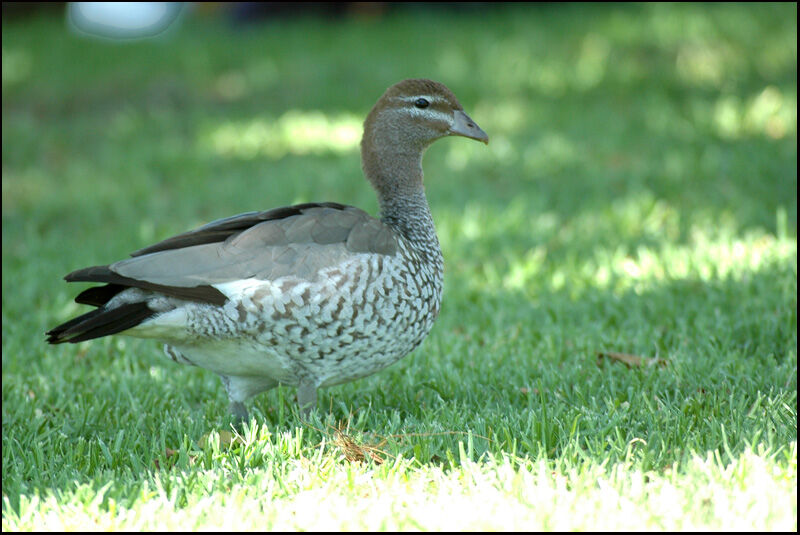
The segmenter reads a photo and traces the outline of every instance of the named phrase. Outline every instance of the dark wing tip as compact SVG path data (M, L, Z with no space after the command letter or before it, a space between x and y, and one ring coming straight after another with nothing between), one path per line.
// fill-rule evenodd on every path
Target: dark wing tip
M134 327L157 313L142 302L136 302L123 305L110 309L97 309L82 315L52 329L46 333L48 343L52 344L69 343L75 343L118 333Z

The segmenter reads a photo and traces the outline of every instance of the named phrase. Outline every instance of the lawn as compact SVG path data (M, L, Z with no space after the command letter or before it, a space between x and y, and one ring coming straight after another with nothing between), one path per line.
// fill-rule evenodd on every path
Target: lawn
M2 314L3 530L326 529L797 530L797 4L656 4L393 8L381 16L299 17L236 26L209 13L187 15L180 28L156 39L122 44L70 34L58 12L2 20ZM386 87L410 76L445 82L492 140L488 147L461 139L440 140L425 156L426 187L446 262L444 305L432 333L412 355L374 376L320 391L319 409L307 420L296 412L293 388L278 388L250 402L251 423L233 437L225 391L213 373L167 361L156 343L117 336L68 346L47 346L43 332L88 308L71 300L86 285L63 283L62 276L77 268L114 261L160 239L228 215L301 202L334 200L377 212L377 201L361 174L358 147L362 119Z

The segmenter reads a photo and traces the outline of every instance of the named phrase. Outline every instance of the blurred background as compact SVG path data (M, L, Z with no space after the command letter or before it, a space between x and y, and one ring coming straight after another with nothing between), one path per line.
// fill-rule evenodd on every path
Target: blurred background
M14 510L34 529L71 529L45 513L65 501L66 516L109 505L111 529L139 524L119 523L117 514L150 519L153 495L170 495L169 512L195 502L205 518L216 518L206 504L263 504L261 493L294 460L295 453L233 453L218 472L217 453L188 456L189 444L228 424L225 390L211 372L167 362L156 343L119 336L55 347L46 345L44 331L88 309L71 301L87 285L63 283L62 277L75 269L120 260L136 249L219 218L301 202L336 201L377 213L377 201L362 175L358 149L364 117L387 87L405 78L426 77L445 83L492 140L488 146L456 138L437 141L424 157L426 189L445 258L445 291L441 313L428 339L409 357L376 375L319 392L323 418L390 439L369 441L417 464L443 465L468 442L469 458L512 455L555 462L538 466L566 493L595 489L596 474L630 466L633 484L573 516L579 528L607 515L616 528L637 522L631 500L653 513L655 528L743 525L758 530L796 524L796 492L797 376L797 4L356 3L48 4L2 3L2 311L3 529ZM253 399L250 412L276 436L297 426L292 389L276 389ZM692 453L721 462L719 479L702 477L681 479ZM722 463L752 448L758 471ZM771 500L769 477L786 479L785 501ZM664 494L641 493L651 476L665 480ZM305 426L303 439L314 452L325 436ZM242 484L258 496L244 502L230 489ZM514 494L528 513L541 496ZM579 474L589 482L573 487L559 474ZM633 355L627 366L609 361L611 352ZM288 485L310 499L305 477ZM771 509L784 524L761 523ZM340 510L331 517L375 518ZM269 482L259 485L249 475L260 471ZM749 492L727 496L719 485ZM722 521L703 524L712 510ZM549 515L570 512L568 501ZM768 473L773 461L788 468ZM174 520L191 526L192 514ZM328 516L323 506L311 518Z
M785 356L796 343L796 308L797 100L797 4L759 4L235 3L143 5L121 18L83 4L3 3L2 59L3 385L11 374L40 366L43 378L53 373L47 363L57 349L44 346L42 332L84 309L70 301L79 288L68 287L60 277L77 268L114 261L147 244L224 216L300 202L334 200L377 212L375 197L361 175L358 146L363 118L385 89L403 78L426 77L446 83L492 139L488 147L451 138L433 145L425 159L426 186L447 262L445 305L430 348L463 342L465 362L481 362L475 342L483 329L521 345L495 352L496 359L520 359L523 383L548 366L608 346L630 352L693 355L696 341L722 329L730 343L752 352ZM114 339L93 344L92 351L141 343ZM776 330L763 331L764 315L781 318Z

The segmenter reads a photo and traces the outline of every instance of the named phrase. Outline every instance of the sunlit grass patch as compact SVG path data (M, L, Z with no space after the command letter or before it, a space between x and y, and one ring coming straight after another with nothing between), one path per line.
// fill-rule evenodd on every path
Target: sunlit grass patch
M31 70L31 56L23 49L8 49L3 45L2 52L2 84L3 88L9 85L21 82L28 76Z
M773 86L768 86L755 95L743 102L738 97L730 95L721 97L713 108L713 124L720 136L728 138L735 138L748 135L765 135L774 139L778 139L797 134L797 96L796 91L792 94L784 94L780 89Z
M445 249L479 247L483 244L494 244L499 254L476 263L467 258L461 269L468 265L477 271L469 278L486 290L494 288L514 291L529 288L534 294L542 289L559 290L568 284L574 292L583 287L621 291L635 288L639 291L671 281L686 280L709 282L717 280L741 280L770 266L783 266L796 272L796 240L787 233L784 211L775 215L782 226L777 236L763 231L754 230L742 235L737 232L730 219L700 219L689 228L687 242L680 239L680 209L646 195L621 200L600 213L587 213L568 220L560 220L556 214L530 212L521 201L504 210L492 211L473 204L459 214L448 214L441 218L440 235ZM512 228L515 236L529 235L528 249L503 236ZM592 243L590 236L598 232L615 233L615 239ZM569 254L570 243L579 243L586 248L578 255ZM535 244L535 237L546 237L545 241Z
M260 157L279 159L288 154L297 155L334 153L335 154L352 152L356 150L360 141L363 120L351 114L340 114L332 116L320 111L309 111L291 110L275 119L256 119L239 122L228 122L212 129L206 136L204 145L216 153L223 156L249 159Z
M300 455L296 462L286 459L288 451L279 451L287 439L278 437L240 446L259 456L266 454L271 470L246 473L227 479L219 477L225 455L242 455L245 451L224 453L209 445L214 457L200 463L208 468L189 480L176 469L139 488L135 508L113 497L111 481L98 490L82 485L61 498L49 493L23 500L3 521L3 529L77 530L89 526L102 530L196 529L359 530L379 526L386 530L425 528L436 530L592 530L619 529L687 530L705 528L720 530L762 530L777 527L791 529L796 498L796 442L774 455L749 449L727 463L714 456L693 455L684 469L668 468L660 472L641 472L632 460L605 468L592 465L554 467L544 461L526 461L505 456L476 463L464 457L458 471L435 466L420 467L402 458L383 466L343 462L330 447L302 448L291 456ZM216 489L217 495L207 495L203 488ZM219 507L227 512L223 515L213 514ZM631 455L635 457L636 445L631 444ZM65 508L63 499L75 505Z

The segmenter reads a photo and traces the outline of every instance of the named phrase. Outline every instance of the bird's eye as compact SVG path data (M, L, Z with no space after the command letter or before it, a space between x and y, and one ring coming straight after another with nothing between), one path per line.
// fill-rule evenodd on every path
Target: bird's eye
M418 98L414 103L417 108L422 109L427 108L429 105L429 101L424 98Z

